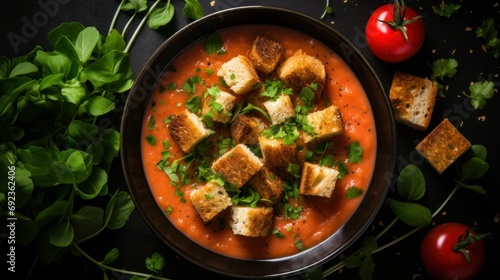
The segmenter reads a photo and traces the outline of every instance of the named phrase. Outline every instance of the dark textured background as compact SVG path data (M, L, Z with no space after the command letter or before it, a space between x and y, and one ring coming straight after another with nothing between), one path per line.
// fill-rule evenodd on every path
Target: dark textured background
M344 35L356 45L373 66L388 91L394 70L400 70L422 76L429 76L432 72L429 63L440 58L456 58L459 63L458 73L449 83L449 90L444 98L440 98L437 102L429 129L424 133L398 124L398 156L396 160L396 175L406 165L410 163L417 165L425 175L427 190L425 197L419 202L434 211L451 191L454 185L455 172L453 166L442 175L438 175L418 154L414 148L443 118L448 117L455 124L460 123L459 129L472 143L485 145L488 150L489 171L485 177L475 182L487 189L488 195L484 196L460 189L434 221L435 225L453 221L480 228L482 232L494 232L495 241L486 240L487 252L486 263L478 279L498 279L500 259L499 241L500 195L498 175L500 171L500 149L497 136L500 126L500 98L496 95L482 110L472 110L462 92L467 90L472 81L489 80L494 82L497 89L500 85L500 60L482 50L483 39L476 38L474 30L480 25L483 18L492 17L499 23L500 8L498 0L476 1L446 1L452 3L462 3L462 8L450 18L439 17L433 13L431 6L440 4L442 0L422 1L406 1L406 4L425 16L426 39L422 48L417 55L403 63L391 64L380 61L371 54L365 42L364 27L371 12L388 1L330 0L334 13L325 17L323 21ZM46 37L48 31L65 21L78 21L87 26L95 26L103 33L107 32L111 19L120 1L74 0L35 0L3 1L0 11L0 56L11 57L29 52L37 44L48 49ZM224 278L190 263L163 244L158 240L136 211L124 228L114 231L106 231L97 238L81 245L99 260L113 247L120 249L120 257L114 266L131 270L147 272L144 267L144 259L156 251L166 257L165 277L173 279ZM423 236L433 226L429 226L394 246L373 255L376 266L373 279L430 279L422 267L419 256L419 246ZM163 41L190 21L180 13L185 1L172 0L177 13L169 25L153 32L145 27L130 51L133 70L136 75L148 58ZM83 259L69 255L60 264L34 267L31 279L39 279L43 276L55 279L102 279L102 273L96 266ZM258 1L228 0L201 1L206 14L241 5L266 5L290 8L319 19L324 9L325 1L292 0ZM384 205L366 232L346 253L359 248L364 236L376 234L395 217ZM17 271L15 277L6 279L23 279L34 259L34 254L30 250L17 247ZM126 188L121 169L120 159L116 159L112 169L109 183L111 188ZM378 242L385 243L409 231L411 227L399 222ZM359 278L356 270L345 269L329 276L328 279L355 279ZM15 46L8 40L14 34L23 38L22 43ZM118 26L122 26L128 17L125 13L119 17ZM118 109L114 116L116 127L119 127L120 113ZM128 279L128 277L109 273L111 279ZM339 259L332 259L325 267L336 263ZM1 240L3 261L5 240ZM397 197L392 188L388 196ZM3 268L0 275L5 275Z

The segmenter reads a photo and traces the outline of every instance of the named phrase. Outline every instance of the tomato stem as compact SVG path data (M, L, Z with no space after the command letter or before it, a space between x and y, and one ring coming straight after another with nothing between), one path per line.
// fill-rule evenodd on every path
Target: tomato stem
M487 237L488 237L493 233L479 234L475 234L471 233L470 229L467 229L464 234L460 235L457 240L457 244L453 247L453 251L458 253L459 252L463 254L469 263L470 261L470 257L466 249L468 247L474 244L477 244L478 241Z
M379 19L378 20L386 24L391 28L393 29L397 29L401 31L407 42L409 42L408 36L406 31L405 26L413 22L418 19L423 18L421 17L423 16L419 15L407 20L404 20L404 19L406 12L406 6L404 0L398 1L400 0L395 0L394 3L393 13L393 17L392 21L387 21Z

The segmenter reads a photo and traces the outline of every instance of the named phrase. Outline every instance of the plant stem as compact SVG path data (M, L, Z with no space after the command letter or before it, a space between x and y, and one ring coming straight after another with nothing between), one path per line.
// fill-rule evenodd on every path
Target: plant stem
M130 18L123 29L122 33L122 37L125 37L126 32L133 20L134 20L137 13L138 12L134 12L134 13Z
M323 19L325 16L327 12L327 8L329 7L329 0L326 0L326 3L324 11L320 18L321 19Z
M118 10L116 10L111 23L109 28L108 35L112 31L116 22L122 6L123 6L123 5L125 1L126 0L122 0L117 9Z
M146 279L154 279L165 280L169 280L168 278L164 278L159 276L157 276L150 274L142 273L120 269L109 266L97 261L89 255L80 247L75 243L74 242L70 245L90 261L100 267L101 269L106 270L114 271L119 273L136 276L145 278Z
M127 54L131 46L135 40L138 35L139 32L147 20L147 19L156 6L162 1L158 0L151 6L147 13L141 21L140 23L134 32L124 51ZM170 0L167 2L170 3Z

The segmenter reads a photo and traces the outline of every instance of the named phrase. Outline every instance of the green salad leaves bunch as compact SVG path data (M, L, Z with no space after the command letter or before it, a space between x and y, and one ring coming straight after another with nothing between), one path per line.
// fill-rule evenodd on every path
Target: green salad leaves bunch
M108 176L113 160L118 156L120 145L120 135L113 123L111 112L115 109L115 98L129 91L134 81L128 52L139 31L146 22L153 30L170 22L175 11L169 0L166 4L158 0L149 8L147 0L122 0L107 34L102 34L93 26L86 27L77 22L64 22L47 34L51 50L36 46L30 53L14 58L0 57L0 162L0 170L9 171L9 176L0 176L0 217L16 221L16 245L33 246L36 256L32 261L47 264L53 263L69 252L85 257L102 269L106 279L106 269L143 277L151 276L112 268L108 265L118 258L118 250L113 248L103 261L98 262L84 252L80 244L107 229L118 229L125 225L134 209L134 205L128 193L115 186L108 186ZM204 16L199 1L185 1L184 15L192 19ZM130 11L134 12L122 32L114 28L120 11ZM134 17L142 12L146 13L127 44L125 35Z

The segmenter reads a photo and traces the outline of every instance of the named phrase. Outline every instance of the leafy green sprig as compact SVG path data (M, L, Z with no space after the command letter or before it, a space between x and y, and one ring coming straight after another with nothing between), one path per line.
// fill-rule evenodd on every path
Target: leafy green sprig
M495 24L495 20L492 18L488 18L483 20L482 25L476 29L476 36L485 40L486 45L486 49L492 53L495 58L500 58L500 40L498 37L498 30Z
M386 198L386 203L397 216L388 226L376 236L367 236L363 242L363 246L348 257L331 267L323 271L322 277L326 277L332 273L339 270L344 267L351 268L359 268L359 273L362 279L371 279L373 273L375 268L371 255L402 241L427 226L431 224L433 218L439 214L458 190L463 189L467 189L480 194L486 195L484 188L478 185L471 185L470 181L478 179L484 176L489 169L489 165L486 161L487 151L485 147L481 145L473 145L471 148L472 156L467 160L460 160L456 162L456 167L458 178L455 186L439 207L433 213L426 207L414 202L425 195L425 180L420 170L414 165L407 165L401 172L397 180L397 192L407 201L401 201L390 198ZM384 245L379 246L378 241L399 219L416 228Z
M439 4L441 5L437 6L433 5L432 8L435 14L436 14L443 17L450 17L455 13L461 8L461 5L459 4L447 3L446 4L444 0Z
M147 1L131 1L122 1L113 19L108 33L103 37L95 27L86 27L77 22L63 23L47 34L52 50L45 50L37 45L29 54L10 59L0 56L0 126L2 130L0 146L0 166L2 170L16 168L16 211L8 210L5 198L7 182L0 185L0 216L8 215L17 217L16 226L20 229L15 240L20 244L28 246L36 244L36 262L50 264L68 252L85 257L102 269L106 278L106 270L148 278L155 278L155 276L118 269L108 266L120 256L117 248L111 250L102 262L96 261L82 249L81 244L107 229L123 228L135 206L127 192L117 190L110 193L108 186L108 172L114 159L119 155L120 135L113 127L108 115L115 107L115 95L127 92L133 84L133 76L129 61L128 50L146 19L149 25L167 23L171 18L162 16L173 10L169 3L161 5L159 0L151 7L128 43L114 27L121 7L129 5L138 13L143 11ZM197 1L186 1L186 7L196 8ZM197 9L186 9L193 16ZM126 33L128 22L122 34Z

